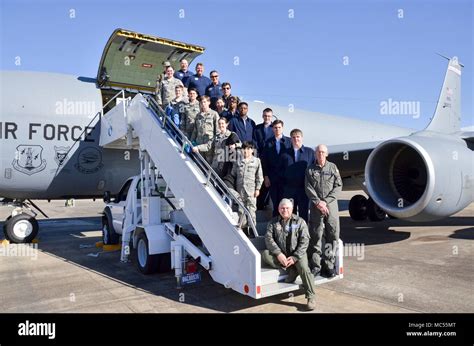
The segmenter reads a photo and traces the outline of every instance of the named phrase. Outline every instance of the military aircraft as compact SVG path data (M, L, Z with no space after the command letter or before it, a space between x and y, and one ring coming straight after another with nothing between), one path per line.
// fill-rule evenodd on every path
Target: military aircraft
M299 110L292 110L279 106L271 106L275 114L284 120L286 129L301 128L304 132L304 145L312 146L321 143L327 144L329 149L329 160L337 164L342 176L345 190L364 190L370 198L360 195L353 196L349 204L349 213L353 220L364 220L368 217L372 221L380 221L389 216L416 222L438 220L449 216L463 209L474 200L474 133L472 129L465 131L461 130L461 70L463 66L456 57L450 58L445 57L449 62L435 111L428 126L421 131L343 117ZM256 113L269 105L256 101L250 108Z
M32 199L100 198L107 191L116 195L125 181L139 172L138 152L134 150L106 149L99 146L100 126L105 112L137 93L154 94L157 78L163 73L163 63L168 60L177 71L181 59L185 58L190 62L205 51L204 47L121 29L113 31L104 49L96 78L90 78L51 73L2 71L0 75L0 196L17 207L3 225L6 238L18 243L31 241L38 233L37 208ZM440 219L456 213L473 201L473 164L474 132L460 132L460 87L461 65L455 57L449 63L436 110L431 122L424 131L416 132L410 129L354 119L269 105L258 102L249 102L251 114L255 119L265 107L272 107L275 114L284 121L286 129L299 128L305 132L305 145L312 146L322 143L328 144L331 154L330 159L338 165L346 190L365 190L370 198L357 195L350 202L349 210L353 219L362 220L368 217L372 220L384 219L386 212L395 217L416 221Z

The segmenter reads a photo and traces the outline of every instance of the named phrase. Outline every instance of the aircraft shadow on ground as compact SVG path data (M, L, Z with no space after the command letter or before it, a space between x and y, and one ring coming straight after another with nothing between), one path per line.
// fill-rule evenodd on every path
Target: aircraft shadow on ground
M224 288L221 284L216 283L204 269L202 273L202 282L179 289L177 287L174 272L170 272L147 275L142 274L138 271L133 255L130 263L120 263L120 251L106 252L92 245L102 240L99 236L95 237L89 236L84 239L82 232L98 231L101 227L100 218L84 218L92 224L86 227L65 229L53 231L42 229L46 224L40 221L39 249L45 254L56 257L61 260L126 286L180 303L213 310L217 312L236 312L253 307L257 307L263 304L273 303L294 306L297 311L304 311L306 305L282 300L291 297L295 297L303 294L302 290L292 292L292 296L285 294L257 300L247 297L229 289ZM59 227L60 222L65 222L69 219L49 219L48 222L53 222L55 227ZM153 312L162 312L159 307L160 303L157 303L156 308L150 307ZM177 305L176 312L189 312L189 308L185 308L181 311ZM99 253L98 257L89 256L89 254ZM91 247L82 247L87 244Z
M459 239L463 239L474 240L474 227L471 227L469 228L457 230L452 234L449 236L450 238ZM471 225L473 224L472 222Z
M87 221L88 225L69 227L67 223L70 219L49 219L49 224L54 225L55 229L43 229L47 224L40 220L40 238L39 247L40 251L108 279L129 287L161 297L174 302L222 312L238 312L250 308L257 312L261 305L270 303L295 307L295 311L305 311L305 305L288 299L292 295L284 294L258 300L247 297L224 287L212 280L207 272L203 271L201 283L177 289L176 280L173 272L145 275L138 272L134 259L129 263L120 263L120 251L106 252L92 245L101 240L100 236L93 237L89 236L84 238L82 232L97 231L101 228L100 217L80 218ZM405 240L410 236L410 232L390 229L393 227L434 226L469 226L473 224L474 217L456 217L434 222L415 224L405 221L388 219L381 222L355 222L348 217L341 217L341 237L345 243L362 243L366 245L390 243ZM474 227L455 231L450 238L474 239ZM150 311L157 312L170 311L160 308L161 300L154 307L151 299ZM293 297L297 297L303 294L302 289L292 293ZM189 311L189 307L182 310L176 305L176 312ZM99 253L98 258L88 255ZM89 245L85 248L80 246Z
M341 227L340 236L345 244L352 243L356 243L368 245L372 245L392 243L402 241L408 239L410 236L410 232L393 230L389 224L385 221L375 223L370 221L364 222L358 222L354 221L349 217L341 217L340 219Z
M345 243L362 243L369 245L381 244L400 241L409 238L411 232L400 230L404 227L424 227L428 230L431 227L440 227L453 226L457 227L470 226L474 225L474 217L459 216L446 218L438 221L422 222L415 223L403 220L388 218L382 221L377 222L367 221L355 221L347 217L340 217L341 227L341 237ZM457 230L448 237L452 238L469 239L474 239L474 227L468 227L470 228Z

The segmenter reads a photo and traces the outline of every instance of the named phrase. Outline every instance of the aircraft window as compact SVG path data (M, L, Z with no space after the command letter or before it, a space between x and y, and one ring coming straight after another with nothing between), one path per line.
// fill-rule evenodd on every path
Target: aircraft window
M131 185L132 179L131 179L126 182L126 183L122 188L117 197L116 202L126 201L127 196L128 192L129 189Z

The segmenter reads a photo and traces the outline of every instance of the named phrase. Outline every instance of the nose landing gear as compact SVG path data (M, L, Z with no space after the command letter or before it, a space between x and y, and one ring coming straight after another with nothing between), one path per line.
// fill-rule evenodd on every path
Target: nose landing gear
M35 208L47 218L49 217L43 212L31 201L26 202L24 201L15 201L10 204L15 207L10 215L6 220L3 226L3 231L6 239L13 243L31 243L37 236L39 229L38 223L36 219L37 213L31 208Z

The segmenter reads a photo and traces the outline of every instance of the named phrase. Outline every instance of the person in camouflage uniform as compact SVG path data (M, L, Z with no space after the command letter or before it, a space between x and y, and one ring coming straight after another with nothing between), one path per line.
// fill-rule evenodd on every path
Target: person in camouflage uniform
M230 136L234 135L238 138L237 134L228 130L228 120L224 117L220 117L218 121L218 132L216 136L208 143L208 151L212 154L211 166L221 178L225 175L224 168L225 163L231 160L231 154L235 155L235 149L241 147L242 143L238 139L238 143L229 145L227 145L227 141ZM234 161L236 158L234 156Z
M200 97L200 113L196 117L193 131L190 139L194 146L193 148L193 152L200 152L204 154L204 158L209 162L211 162L212 156L208 149L208 142L214 138L217 133L219 115L216 112L209 108L210 104L210 97L205 95Z
M259 159L253 156L254 146L252 142L244 142L242 146L243 157L233 164L231 175L236 178L236 189L243 201L244 205L248 210L255 225L256 225L256 200L259 195L261 186L263 183L263 176L261 163Z
M188 94L189 102L185 105L184 110L183 117L180 125L180 129L186 136L189 140L191 138L195 123L195 119L197 115L200 111L200 107L199 102L197 99L198 94L195 88L190 88Z
M171 100L176 97L175 90L176 86L180 85L184 87L182 82L178 79L173 76L174 71L172 66L166 66L165 71L165 75L163 79L159 83L157 89L156 98L159 105L164 109L170 104Z
M280 201L278 208L279 216L274 217L268 224L265 239L266 249L261 254L262 261L273 268L286 270L289 274L285 280L286 283L293 283L300 274L307 299L307 308L314 311L315 305L315 287L313 275L311 273L308 265L307 250L309 243L309 237L308 228L304 219L292 213L293 209L293 204L291 200L285 198Z
M310 201L309 231L311 238L308 254L310 265L315 276L321 272L321 275L330 278L337 275L335 265L335 253L336 247L339 237L339 222L337 196L342 189L342 180L339 171L334 163L327 161L328 151L326 145L318 145L315 150L315 155L317 162L313 163L306 169L305 176L305 191ZM325 240L325 246L324 257L322 251L322 240L323 236ZM322 256L324 259L323 267L321 263Z
M179 128L183 118L184 118L184 113L187 102L183 95L183 91L184 87L178 84L175 88L176 97L173 99L165 110L166 114L170 117L178 128Z

